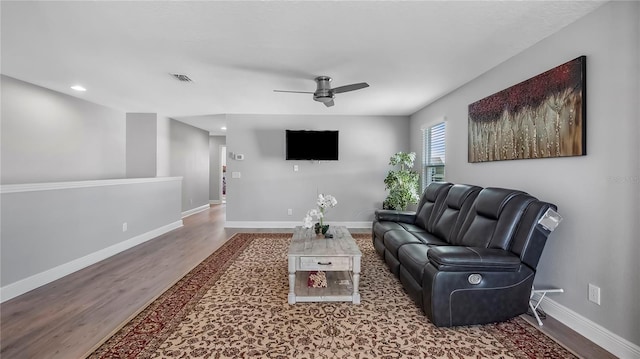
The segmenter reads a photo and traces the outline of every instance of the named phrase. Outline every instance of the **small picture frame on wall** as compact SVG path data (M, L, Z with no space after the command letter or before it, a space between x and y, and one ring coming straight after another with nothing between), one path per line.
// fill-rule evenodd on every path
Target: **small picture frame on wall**
M469 105L468 122L468 163L506 160L580 156L586 155L586 56L581 56L575 59Z

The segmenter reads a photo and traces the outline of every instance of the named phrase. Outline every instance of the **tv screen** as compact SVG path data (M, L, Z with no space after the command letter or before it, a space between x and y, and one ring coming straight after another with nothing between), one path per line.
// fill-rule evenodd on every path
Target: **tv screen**
M338 131L321 131L299 130L286 130L286 160L338 160Z

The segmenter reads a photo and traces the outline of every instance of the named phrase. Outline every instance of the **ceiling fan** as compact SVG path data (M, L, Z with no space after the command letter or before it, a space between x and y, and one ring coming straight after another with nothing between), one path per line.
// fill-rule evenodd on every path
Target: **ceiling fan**
M325 76L319 76L315 78L317 84L317 88L315 92L301 91L273 90L276 92L299 93L313 94L313 100L324 103L328 107L334 106L334 94L353 91L365 88L370 86L366 82L358 83L337 87L332 89L329 83L332 81L331 77Z

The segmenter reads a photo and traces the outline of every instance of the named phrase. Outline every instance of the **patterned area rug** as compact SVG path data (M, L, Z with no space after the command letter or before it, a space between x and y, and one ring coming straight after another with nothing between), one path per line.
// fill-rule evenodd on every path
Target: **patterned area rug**
M363 253L360 293L363 300L359 306L348 303L310 303L288 304L287 252L291 235L245 233L236 235L156 300L88 357L92 358L576 358L571 353L520 318L497 324L450 328L436 328L405 293L400 283L388 270L373 248L369 234L353 235Z

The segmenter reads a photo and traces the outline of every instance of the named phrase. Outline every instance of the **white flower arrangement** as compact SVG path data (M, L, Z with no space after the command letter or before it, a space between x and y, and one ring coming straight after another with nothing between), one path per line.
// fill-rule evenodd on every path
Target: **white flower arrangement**
M313 210L309 210L303 220L303 227L306 228L312 228L314 225L314 219L317 220L321 220L322 216L323 218L323 213L321 212L317 209L311 209Z
M319 225L320 227L324 226L323 220L325 212L330 208L337 206L337 201L335 197L331 195L327 195L319 194L318 196L317 203L318 209L313 209L309 210L303 220L303 228L313 228L317 222L313 221L319 221Z
M319 194L318 197L317 204L321 211L328 208L334 207L338 204L336 198L331 195L327 195Z

